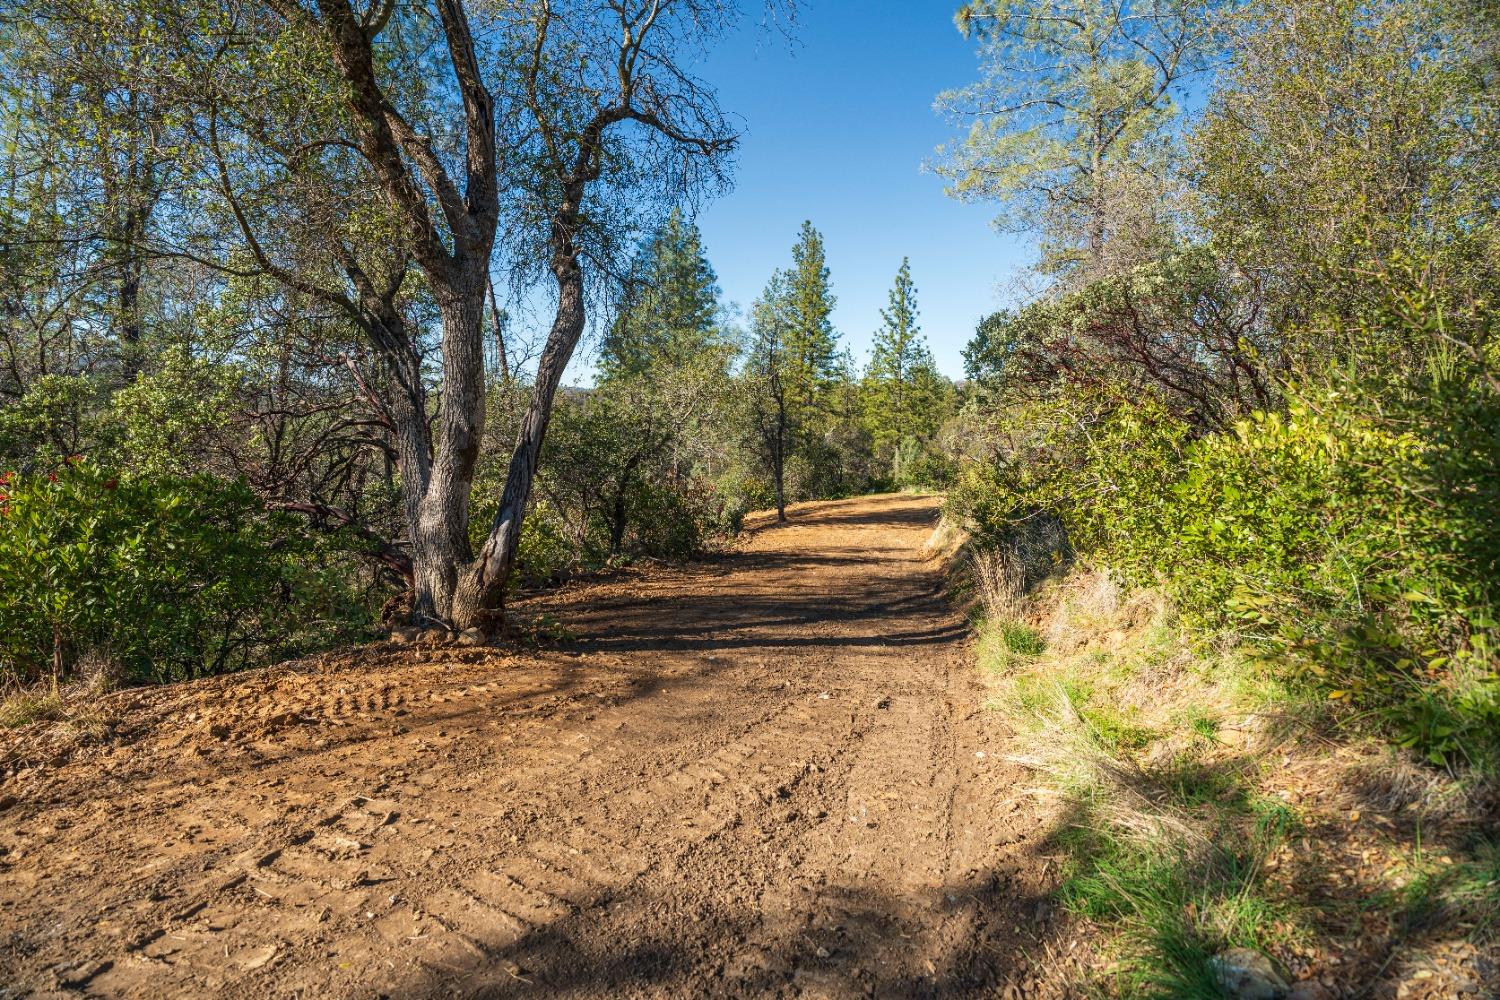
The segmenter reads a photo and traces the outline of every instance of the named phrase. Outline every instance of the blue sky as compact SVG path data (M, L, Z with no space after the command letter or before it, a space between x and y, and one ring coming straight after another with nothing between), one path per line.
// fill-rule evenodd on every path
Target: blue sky
M726 299L747 308L775 267L786 266L802 219L810 219L824 235L838 306L833 320L861 364L902 256L910 256L924 330L940 369L954 378L962 375L961 351L979 317L999 305L1002 283L1030 260L1031 249L1023 239L994 231L990 206L960 204L944 195L941 180L920 167L952 130L931 109L937 92L978 78L973 45L958 34L951 20L959 0L801 0L793 41L752 21L714 50L698 72L719 91L723 107L744 120L734 191L702 209L698 221Z

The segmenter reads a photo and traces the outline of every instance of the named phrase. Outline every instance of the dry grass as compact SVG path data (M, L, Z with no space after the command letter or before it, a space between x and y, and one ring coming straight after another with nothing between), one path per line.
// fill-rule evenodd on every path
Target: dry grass
M1014 553L1009 550L980 550L971 554L969 562L977 597L987 620L997 620L1015 617L1020 613L1024 596L1024 573Z
M45 682L30 686L14 685L0 696L0 729L22 729L28 727L65 730L68 737L83 740L97 740L108 733L113 720L98 706L98 699L107 689L104 682L96 676L67 685L60 686Z
M21 690L7 696L0 703L0 728L16 728L43 722L58 722L67 718L67 712L61 696L54 691L36 690Z

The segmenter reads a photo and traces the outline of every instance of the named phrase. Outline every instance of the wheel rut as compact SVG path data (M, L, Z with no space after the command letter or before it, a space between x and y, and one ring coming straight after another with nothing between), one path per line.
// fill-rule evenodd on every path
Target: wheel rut
M1008 737L982 708L963 622L943 598L941 569L922 553L937 511L933 498L894 496L800 505L788 524L763 526L732 556L684 568L658 568L531 598L523 611L559 621L569 633L554 649L501 653L371 647L297 667L131 696L116 742L60 762L16 769L5 781L17 803L0 814L0 984L0 996L283 997L1051 996L1032 957L1047 948L1045 836L1020 798L1020 774L1004 760Z

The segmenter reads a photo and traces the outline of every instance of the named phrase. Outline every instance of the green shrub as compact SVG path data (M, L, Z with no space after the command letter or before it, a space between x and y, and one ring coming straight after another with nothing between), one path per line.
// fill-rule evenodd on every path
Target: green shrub
M291 518L267 518L246 486L209 477L117 477L86 461L74 458L48 474L6 474L0 490L0 672L28 680L49 674L66 675L84 658L109 666L126 680L164 681L230 670L310 644L348 638L348 632L328 624L350 614L347 591L320 571L302 570L303 563L321 563Z
M523 520L517 555L517 573L521 579L534 585L557 580L576 564L578 557L577 547L568 536L556 511L547 502L538 502ZM489 522L486 518L482 523L487 527Z
M1500 578L1500 400L1485 370L1436 353L1422 376L1343 376L1291 393L1285 411L1253 414L1227 431L1193 438L1187 424L1148 396L1125 402L1078 394L1025 407L1030 433L1012 446L1003 461L964 468L948 502L990 544L1010 544L1039 513L1060 517L1072 546L1133 582L1160 586L1199 633L1234 632L1280 662L1291 679L1378 720L1391 737L1437 763L1465 762L1490 767L1500 761L1500 684L1497 680L1495 581Z
M40 375L16 398L0 403L0 463L28 463L40 456L59 458L81 448L84 442L108 435L107 423L98 413L100 401L107 392L105 380L97 375Z
M642 479L634 483L628 501L629 523L632 527L631 551L637 554L666 560L682 560L697 554L702 548L710 526L720 519L713 490L691 482L676 485L669 482Z
M1196 441L1176 482L1162 500L1162 531L1121 536L1114 545L1126 566L1158 565L1174 601L1190 619L1207 628L1232 627L1305 671L1334 698L1375 710L1393 726L1398 739L1439 763L1457 756L1491 763L1500 747L1500 700L1495 671L1493 588L1500 556L1500 406L1473 388L1437 379L1422 397L1380 399L1332 389L1306 393L1283 414L1258 415L1227 434Z
M711 487L717 497L719 516L713 527L715 532L730 538L741 530L745 516L752 511L768 509L775 506L775 496L773 484L767 477L742 466L737 466L722 475Z
M909 436L902 440L894 452L892 460L892 479L897 488L940 490L949 485L953 480L955 472L954 462L938 448Z

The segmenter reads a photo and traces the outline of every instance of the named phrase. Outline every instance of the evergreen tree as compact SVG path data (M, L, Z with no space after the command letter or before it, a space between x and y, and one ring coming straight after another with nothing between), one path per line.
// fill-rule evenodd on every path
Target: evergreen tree
M786 275L785 308L787 322L785 379L789 404L799 412L800 423L813 430L819 426L818 415L827 410L829 392L840 376L838 336L831 323L831 314L836 302L831 290L822 235L806 220L793 250L793 266Z
M655 232L636 257L623 305L605 337L601 351L600 367L603 378L645 374L650 371L677 370L700 357L718 340L719 292L715 273L706 256L698 228L675 208L664 224Z
M888 459L907 438L925 443L935 433L943 415L944 387L919 327L915 284L911 278L909 260L904 258L889 295L888 308L881 310L882 326L874 335L871 359L866 375L866 421L878 455Z

